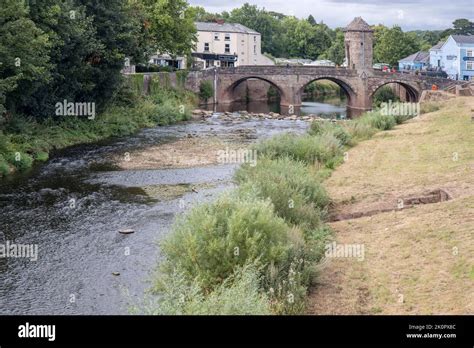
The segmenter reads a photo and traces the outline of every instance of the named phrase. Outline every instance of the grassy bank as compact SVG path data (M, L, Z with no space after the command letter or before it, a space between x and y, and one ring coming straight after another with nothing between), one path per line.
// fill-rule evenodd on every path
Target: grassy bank
M313 122L306 135L283 134L254 145L258 155L258 165L243 164L234 177L238 188L220 197L214 202L198 206L188 213L178 218L169 236L162 244L163 260L160 264L153 290L158 295L155 302L144 309L149 314L297 314L306 311L308 289L316 275L315 266L323 257L325 244L331 239L331 230L325 222L330 200L322 184L335 167L344 161L346 151L358 142L369 138L379 131L391 129L404 120L374 112L353 121L336 123L328 122Z
M153 85L152 92L148 97L143 95L136 78L132 78L124 82L124 86L106 110L102 112L93 119L71 116L57 116L39 120L22 115L13 115L3 124L0 130L0 177L8 175L16 171L26 171L37 161L47 161L50 151L78 144L94 142L108 137L129 135L144 127L151 127L157 125L167 125L190 118L193 106L197 103L196 97L190 92L168 88L164 89Z
M329 196L333 199L334 209L339 213L372 211L391 203L396 206L399 198L443 189L450 193L452 200L431 204L421 204L409 209L397 210L360 218L331 223L337 244L362 244L366 247L364 261L360 262L352 258L334 258L322 271L310 298L309 314L391 314L410 315L433 314L468 314L474 312L472 297L474 290L474 222L473 218L474 206L474 124L469 117L474 106L474 98L465 97L435 104L423 105L422 109L429 112L391 131L378 134L368 141L362 143L348 152L348 160L336 170L325 183Z

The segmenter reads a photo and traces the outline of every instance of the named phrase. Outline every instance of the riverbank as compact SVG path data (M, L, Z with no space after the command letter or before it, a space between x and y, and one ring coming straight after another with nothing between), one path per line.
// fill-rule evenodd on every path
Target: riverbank
M104 111L92 119L74 116L52 117L42 120L38 120L20 115L10 116L0 130L0 178L10 175L17 171L27 171L37 162L47 161L51 152L74 145L96 142L110 137L130 135L143 128L148 127L167 125L190 119L192 110L197 103L197 97L188 91L177 89L156 89L148 96L144 96L130 88L125 88Z
M444 102L441 110L422 115L388 132L380 133L348 151L346 162L336 169L324 185L333 201L333 212L344 220L328 223L334 231L335 242L340 245L357 245L365 247L363 260L352 257L330 257L321 269L319 277L310 294L309 314L405 314L468 314L474 312L474 303L471 295L474 291L474 241L472 233L474 229L474 136L474 124L471 120L471 111L474 106L474 98L463 97ZM438 190L445 192L444 200L438 201L432 193Z
M331 231L326 223L330 206L330 200L323 187L323 182L345 158L345 151L350 147L382 130L388 130L405 121L406 117L384 115L379 112L374 112L352 121L333 122L329 121L313 121L307 134L301 135L288 133L274 136L249 148L248 155L256 154L257 162L244 157L238 163L244 163L235 175L236 189L223 195L213 202L199 205L177 219L169 235L161 245L163 256L154 283L153 291L158 295L147 306L137 311L152 314L297 314L306 311L308 289L316 275L317 265L323 258L326 244L331 240Z

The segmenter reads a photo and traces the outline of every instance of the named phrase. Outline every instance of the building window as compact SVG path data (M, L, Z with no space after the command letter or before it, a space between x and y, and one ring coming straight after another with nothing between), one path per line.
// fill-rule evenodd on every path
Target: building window
M209 43L204 43L204 52L209 52Z
M219 33L214 33L214 40L217 40L218 42L219 38Z
M258 46L254 45L254 53L256 56L257 52L257 47Z
M225 53L230 53L230 44L225 44Z
M225 35L225 41L230 41L230 35L231 34L227 33Z
M474 57L474 50L470 49L472 50L467 50L467 57Z
M468 61L467 64L467 70L474 70L474 61Z
M254 42L256 42L257 37L255 35L254 38Z

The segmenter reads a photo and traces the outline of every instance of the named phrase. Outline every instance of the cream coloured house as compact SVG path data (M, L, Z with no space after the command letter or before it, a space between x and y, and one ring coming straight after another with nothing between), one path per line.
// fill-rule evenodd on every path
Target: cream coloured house
M217 67L229 67L249 65L274 65L273 61L261 53L261 34L240 24L234 23L226 23L221 20L217 22L196 22L197 34L197 42L192 54L195 60L195 66L202 68Z

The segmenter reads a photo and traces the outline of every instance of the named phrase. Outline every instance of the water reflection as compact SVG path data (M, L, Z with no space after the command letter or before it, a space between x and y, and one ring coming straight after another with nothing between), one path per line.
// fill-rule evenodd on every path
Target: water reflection
M322 96L306 98L302 101L302 106L289 108L290 107L280 106L279 102L254 101L246 103L241 101L228 104L224 104L208 105L201 108L218 112L231 112L246 111L250 113L271 113L269 112L279 113L285 115L294 114L303 116L312 114L325 118L338 119L351 118L353 115L353 110L347 107L347 99L342 97L334 96L329 97Z

